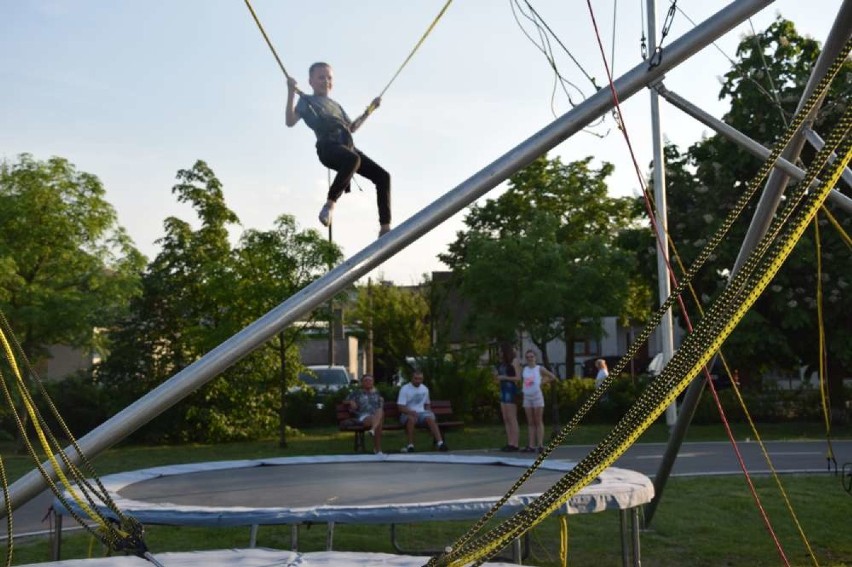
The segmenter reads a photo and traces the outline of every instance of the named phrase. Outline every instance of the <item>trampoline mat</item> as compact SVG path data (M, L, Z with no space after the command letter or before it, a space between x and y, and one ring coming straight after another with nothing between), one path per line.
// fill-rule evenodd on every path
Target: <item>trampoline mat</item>
M420 503L454 501L503 496L525 469L513 466L419 462L339 462L301 464L281 466L269 465L235 469L206 471L155 478L131 484L118 491L122 497L141 501L192 506L267 508L272 507L294 508L320 506L391 506L416 502ZM537 494L545 491L560 479L564 472L540 469L523 486L518 494Z
M275 458L258 460L197 463L151 468L105 476L101 480L117 507L143 522L176 525L235 525L319 522L374 523L400 523L435 520L466 519L478 517L504 496L533 461L529 459L434 453L411 455L349 455ZM647 477L634 471L610 467L571 496L556 512L564 514L590 513L613 509L630 509L653 499L653 485ZM503 506L500 516L520 510L550 488L574 467L574 462L547 460ZM66 503L77 513L83 512L74 499L54 499L54 506L59 514L67 514ZM109 515L110 511L99 505L98 509Z

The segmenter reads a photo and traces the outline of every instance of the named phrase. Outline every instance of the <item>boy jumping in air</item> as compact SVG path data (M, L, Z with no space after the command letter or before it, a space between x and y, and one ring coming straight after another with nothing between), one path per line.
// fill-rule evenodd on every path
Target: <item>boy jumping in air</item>
M329 64L322 62L312 64L309 70L309 83L313 90L313 95L302 94L295 105L296 81L291 77L287 80L288 90L286 113L286 126L293 127L302 118L317 136L316 149L320 162L337 173L329 189L326 202L319 214L319 220L325 226L330 226L335 205L344 191L348 192L352 176L357 173L373 182L376 187L380 227L379 236L389 232L391 223L390 200L390 174L354 146L352 135L361 125L368 116L368 111L352 122L338 102L328 97L333 85L333 71ZM376 98L370 107L377 108L382 99Z

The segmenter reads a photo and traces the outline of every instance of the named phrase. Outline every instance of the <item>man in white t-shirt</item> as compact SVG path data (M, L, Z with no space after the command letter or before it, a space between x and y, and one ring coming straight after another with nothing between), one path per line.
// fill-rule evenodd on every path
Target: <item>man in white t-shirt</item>
M434 436L439 451L449 451L443 440L433 412L430 411L429 389L423 383L424 377L421 371L417 370L413 373L411 381L400 389L397 401L400 413L400 421L406 428L408 443L401 452L414 452L414 432L415 426L428 427Z

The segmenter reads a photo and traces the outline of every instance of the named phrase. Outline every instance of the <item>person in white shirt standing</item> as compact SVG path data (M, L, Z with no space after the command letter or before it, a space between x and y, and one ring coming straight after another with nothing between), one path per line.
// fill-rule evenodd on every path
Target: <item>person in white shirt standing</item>
M439 451L448 451L448 447L442 438L440 430L436 422L434 413L430 411L430 400L428 387L423 384L424 377L421 371L417 370L413 373L411 381L400 389L397 401L400 413L400 421L406 428L408 443L401 452L414 452L414 431L416 426L428 427L435 439Z
M609 373L606 361L603 359L598 359L595 361L595 365L598 370L595 379L595 388L599 387L602 382L609 376Z
M551 372L536 363L536 355L531 349L525 353L525 365L522 370L523 404L527 420L529 444L521 451L526 452L543 452L544 426L543 418L544 410L544 398L541 386L557 379Z

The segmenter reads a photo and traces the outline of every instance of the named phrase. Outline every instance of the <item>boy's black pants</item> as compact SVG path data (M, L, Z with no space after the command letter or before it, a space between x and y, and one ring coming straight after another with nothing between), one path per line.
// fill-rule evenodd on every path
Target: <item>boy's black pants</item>
M335 170L337 173L329 189L327 199L335 202L349 186L353 176L357 173L373 182L376 188L379 217L380 224L391 224L390 197L390 175L384 169L363 153L356 148L336 143L321 142L316 145L318 156L322 164L331 169Z

